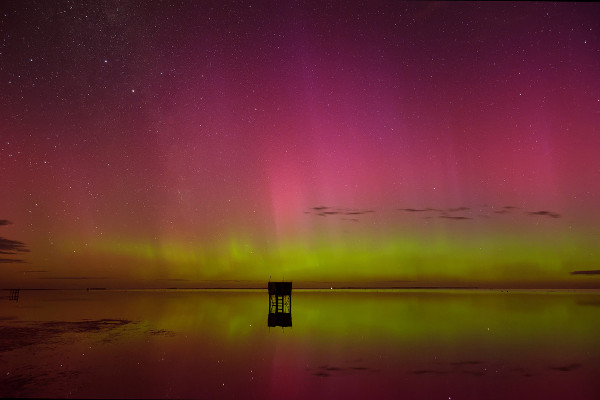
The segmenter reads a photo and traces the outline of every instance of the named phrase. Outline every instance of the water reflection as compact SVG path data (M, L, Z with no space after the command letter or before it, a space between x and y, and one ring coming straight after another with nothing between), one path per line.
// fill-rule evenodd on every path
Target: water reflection
M460 291L379 292L357 291L294 291L294 330L269 330L264 325L264 291L45 291L21 291L18 303L5 301L0 308L0 396L34 397L255 398L374 398L600 398L600 320L597 313L600 295L591 293L558 292L554 293L526 292L519 293ZM288 315L282 311L268 315Z

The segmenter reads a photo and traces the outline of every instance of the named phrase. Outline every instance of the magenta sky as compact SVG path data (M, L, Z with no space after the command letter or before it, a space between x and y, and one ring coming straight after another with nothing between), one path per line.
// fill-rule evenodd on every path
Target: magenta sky
M79 2L3 3L0 7L0 204L2 253L0 267L0 278L7 286L42 287L219 285L232 280L264 283L270 275L308 282L410 282L414 284L598 286L600 211L600 5L569 3L361 3L230 2L139 5L128 1ZM24 242L28 254L13 247Z

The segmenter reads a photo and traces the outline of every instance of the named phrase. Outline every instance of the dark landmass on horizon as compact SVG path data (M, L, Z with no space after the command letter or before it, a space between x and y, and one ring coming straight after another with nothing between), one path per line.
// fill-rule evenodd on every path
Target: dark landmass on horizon
M600 270L581 270L577 271L573 271L572 270L571 275L600 275Z

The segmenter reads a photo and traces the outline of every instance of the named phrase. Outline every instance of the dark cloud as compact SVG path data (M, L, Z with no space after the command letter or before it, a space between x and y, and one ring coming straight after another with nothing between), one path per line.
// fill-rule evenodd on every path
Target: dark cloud
M459 207L457 208L453 208L447 209L448 212L452 212L467 211L471 209L467 207Z
M448 371L434 370L415 370L408 373L415 375L433 374L440 375L448 373Z
M322 365L315 369L307 368L305 370L312 373L313 376L328 377L334 374L340 375L341 374L356 372L379 372L379 370L362 365L348 366L338 366Z
M0 258L0 263L25 263L25 261L20 259L14 259Z
M9 254L13 255L21 252L29 252L29 250L23 242L11 240L0 237L0 254Z
M402 211L413 213L426 212L436 212L441 213L446 216L446 213L450 213L466 211L472 210L469 207L461 206L462 207L443 209L429 208L402 208L397 210ZM460 218L458 219L462 219L464 218Z
M351 211L345 212L345 215L361 215L369 213L374 213L374 210L366 210L362 211Z
M550 368L557 371L568 372L577 369L581 367L581 364L575 363L574 363L567 365L563 366L551 367Z
M428 208L400 208L396 210L412 213L420 213L437 212L440 214L432 216L435 217L447 219L463 220L474 219L470 216L466 216L462 215L453 216L449 214L467 212L467 215L471 212L472 208L464 206L454 208L440 209L426 207ZM486 210L486 212L493 212L493 214L480 214L477 216L484 218L489 218L496 214L498 215L509 214L516 210L520 210L520 207L509 205L503 206L494 210L494 207L486 204L479 207L484 208L493 208L490 210ZM552 211L544 210L536 211L526 212L527 215L534 216L539 216L553 218L561 218L560 214ZM431 218L430 216L423 218Z
M320 368L327 371L341 371L342 369L343 368L339 367L324 365L326 366L321 366Z
M24 243L7 239L0 237L0 254L9 255L15 255L19 253L25 253L30 251L26 248ZM21 259L5 258L0 258L0 263L25 263L25 261Z
M358 209L346 208L341 208L326 206L319 206L315 207L311 207L309 210L311 211L304 211L304 214L311 214L323 217L329 216L340 215L351 215L356 216L365 214L370 213L374 213L375 211L371 209L362 210ZM344 220L359 221L355 219L345 218L341 218Z
M432 374L436 375L451 374L466 374L476 376L481 376L485 375L487 369L482 361L477 361L468 360L464 361L459 361L447 363L436 363L441 365L439 369L420 369L407 372L413 375L423 375Z
M441 218L445 219L460 220L469 220L473 218L461 216L456 216L442 215L438 217Z
M529 215L536 216L547 216L553 218L560 218L560 214L549 211L538 211L534 212L530 212L526 213Z
M16 255L20 253L26 253L30 251L23 242L7 239L0 236L0 254L7 255ZM20 259L4 258L0 258L0 263L24 263L25 261ZM0 222L0 226L12 224L10 221L3 219Z
M600 270L579 270L575 271L572 271L571 274L574 275L600 275Z
M83 280L102 279L100 280L109 279L115 279L111 277L43 277L38 279L55 280Z
M168 330L162 329L152 329L147 331L147 333L150 335L156 336L173 337L177 335L176 332Z

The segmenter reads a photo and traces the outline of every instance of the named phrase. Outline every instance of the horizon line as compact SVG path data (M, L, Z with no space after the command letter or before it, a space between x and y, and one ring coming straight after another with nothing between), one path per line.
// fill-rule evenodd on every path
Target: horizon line
M314 287L309 287L304 286L292 288L296 290L380 290L384 291L389 290L501 290L574 290L600 290L600 287L493 287L471 286L418 286L404 287L400 286L388 287L364 286ZM25 288L13 287L11 288L1 288L2 291L18 290L29 291L59 291L63 290L84 291L125 291L146 290L150 291L155 290L252 290L262 290L267 291L268 287L131 287L125 288L111 287L67 288Z

